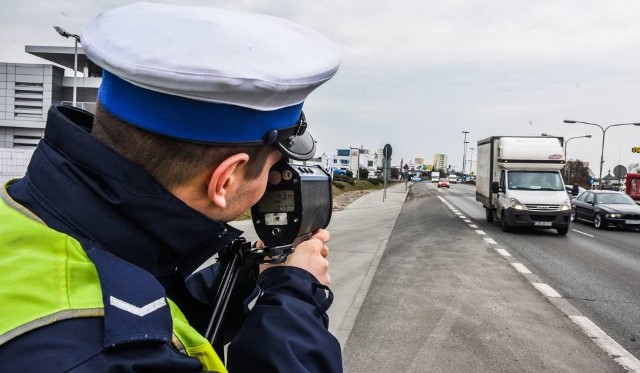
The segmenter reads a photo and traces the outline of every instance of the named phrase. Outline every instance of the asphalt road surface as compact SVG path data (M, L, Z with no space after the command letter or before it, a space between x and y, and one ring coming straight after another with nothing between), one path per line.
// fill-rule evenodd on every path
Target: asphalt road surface
M553 288L635 357L640 358L640 275L640 232L632 230L609 229L605 230L595 229L592 225L583 223L572 223L569 234L565 238L555 235L555 230L520 231L513 233L502 233L497 223L487 223L484 219L484 211L479 203L475 202L475 188L467 185L454 185L450 191L444 190L440 193L474 219L477 225L507 247L510 253L519 259L525 266Z
M570 258L557 258L557 251L570 252L565 242L588 248L576 253L577 257L588 257L583 251L597 251L598 243L589 244L575 232L570 232L568 237L560 238L550 231L536 234L504 234L495 226L484 223L484 212L474 200L472 188L454 184L451 189L439 190L426 183L418 183L413 186L401 211L343 351L345 372L623 372L623 368L587 337L577 325L537 290L500 255L478 231L483 229L511 251L516 247L534 257L548 258L539 262L522 258L524 263L562 292L563 288L548 275L571 262ZM565 285L570 289L590 289L585 283L589 277L584 274L566 275L573 280ZM599 274L613 270L609 266L601 269L593 283L604 281ZM469 217L477 224L479 229L470 228ZM584 266L583 262L574 260L572 267ZM579 299L587 299L589 294L583 294ZM586 304L595 302L582 300Z

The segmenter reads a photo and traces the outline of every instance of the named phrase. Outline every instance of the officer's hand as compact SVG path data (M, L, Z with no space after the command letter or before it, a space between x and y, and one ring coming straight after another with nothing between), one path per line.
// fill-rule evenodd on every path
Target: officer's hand
M287 260L283 263L277 265L286 266L294 266L306 270L316 277L319 282L328 286L330 283L330 277L328 272L329 268L329 261L326 259L329 254L329 249L326 244L330 238L330 234L328 230L321 229L308 240L302 242L297 245L293 253L288 256ZM260 265L260 271L261 271L275 265Z

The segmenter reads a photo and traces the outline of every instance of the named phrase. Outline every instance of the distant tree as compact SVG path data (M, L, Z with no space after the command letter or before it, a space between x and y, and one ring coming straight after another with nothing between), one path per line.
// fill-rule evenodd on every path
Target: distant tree
M562 170L562 174L566 185L572 185L575 183L584 187L587 188L589 187L589 168L585 166L584 162L577 160L568 160Z
M353 172L350 170L346 170L346 176L350 177L348 178L353 178Z
M363 167L360 167L359 170L359 178L362 179L367 179L369 174L369 170Z

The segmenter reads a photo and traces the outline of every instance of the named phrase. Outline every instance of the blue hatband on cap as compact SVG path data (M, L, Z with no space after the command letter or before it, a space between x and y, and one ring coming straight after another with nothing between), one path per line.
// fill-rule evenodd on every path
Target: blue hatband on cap
M270 111L261 111L240 106L195 100L154 91L136 86L104 70L98 100L109 113L126 122L148 131L183 140L208 143L243 144L264 142L264 136L271 130L292 127L298 122L301 114L303 103Z

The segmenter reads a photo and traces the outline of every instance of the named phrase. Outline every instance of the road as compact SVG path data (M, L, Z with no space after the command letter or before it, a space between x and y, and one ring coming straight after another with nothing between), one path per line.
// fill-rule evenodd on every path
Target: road
M533 287L527 278L518 273L494 248L498 243L488 238L496 237L501 246L511 250L511 243L501 238L504 234L498 228L484 223L484 213L471 196L473 190L458 184L449 189L439 190L429 183L417 183L412 187L399 215L343 351L346 372L617 372L625 370L588 337L546 297ZM547 239L558 241L566 238L544 233Z
M484 211L479 203L475 202L475 187L468 185L453 185L451 190L442 190L440 194L475 220L476 224L504 246L508 247L508 251L544 282L550 286L627 350L635 356L640 358L640 254L640 232L625 230L597 230L592 225L580 223L572 223L569 234L565 237L557 236L554 230L521 231L513 233L503 233L497 223L487 223L484 219Z

